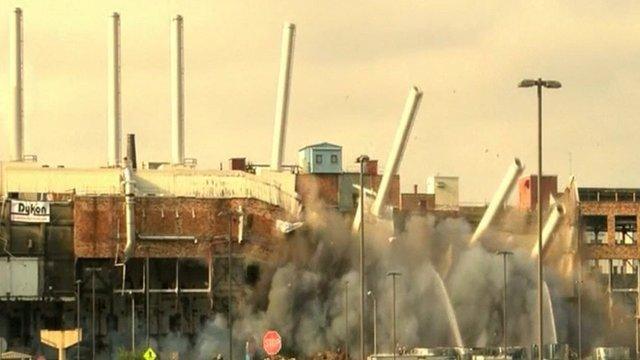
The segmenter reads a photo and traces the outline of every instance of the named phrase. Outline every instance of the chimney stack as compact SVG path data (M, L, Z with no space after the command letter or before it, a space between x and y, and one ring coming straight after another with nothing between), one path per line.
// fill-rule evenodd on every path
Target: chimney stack
M135 170L137 169L137 158L136 153L135 134L127 134L127 160L132 169Z
M9 73L13 96L13 100L10 107L11 111L9 125L9 134L10 156L10 161L23 161L24 149L24 134L23 89L23 24L22 11L19 7L15 9L14 25L11 29L10 42L10 69Z
M391 181L393 177L398 171L413 125L415 118L417 114L420 102L423 94L421 90L414 86L410 90L409 96L406 101L400 124L397 129L389 157L385 166L385 171L381 180L376 197L371 209L372 214L379 217L382 215L382 209L388 195Z
M295 29L295 24L289 23L285 23L283 29L280 69L279 76L277 94L276 109L273 138L271 163L270 166L272 170L280 171L282 167L286 137L288 109L290 91L291 71L293 56Z
M115 11L111 17L110 31L108 47L108 111L107 123L108 141L107 145L108 157L108 167L116 167L120 166L121 160L121 130L122 126L121 115L121 57L120 34L120 15Z
M180 165L184 164L184 64L183 41L183 19L181 15L177 15L172 21L171 38L171 73L172 115L171 126L172 132L171 136L172 140L172 164L176 165Z

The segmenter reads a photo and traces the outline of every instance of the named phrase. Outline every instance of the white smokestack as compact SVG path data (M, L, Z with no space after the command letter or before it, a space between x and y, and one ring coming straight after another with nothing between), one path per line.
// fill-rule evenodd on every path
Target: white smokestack
M172 82L171 86L172 92L172 136L172 164L180 165L184 163L184 64L183 41L183 20L182 16L178 15L172 20L171 45L171 56L172 62L171 66L172 76Z
M565 209L563 205L559 204L554 204L542 230L542 246L543 256L545 250L552 235L560 223L561 219L565 213ZM532 249L531 254L531 258L537 258L538 254L538 245L537 240Z
M272 150L271 169L276 170L280 170L282 166L286 137L289 96L290 92L291 70L293 58L293 54L295 31L295 24L285 23L283 31L280 68L277 95Z
M24 152L24 132L23 109L23 27L22 10L16 7L13 27L11 27L10 44L10 70L9 72L10 82L13 94L13 100L10 106L9 136L10 156L10 161L22 161Z
M512 163L495 193L472 237L470 241L471 244L475 243L487 230L499 211L507 200L518 178L522 173L524 169L519 159L515 158L513 163Z
M399 126L396 132L395 138L386 164L384 173L374 202L371 209L373 215L380 217L383 205L388 195L391 180L398 170L400 165L419 106L423 94L418 88L414 86L410 90L405 106Z
M116 11L112 15L112 21L110 25L110 31L108 47L108 102L107 131L108 135L107 152L108 167L116 167L120 165L121 161L121 130L122 126L121 115L121 57L120 34L120 16Z

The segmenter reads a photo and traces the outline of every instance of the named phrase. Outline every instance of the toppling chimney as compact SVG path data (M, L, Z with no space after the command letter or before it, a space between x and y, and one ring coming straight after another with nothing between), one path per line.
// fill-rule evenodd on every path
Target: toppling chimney
M282 167L286 137L289 97L290 91L291 71L293 56L295 29L295 25L290 23L285 23L283 30L280 69L277 93L276 108L272 148L271 169L279 171Z

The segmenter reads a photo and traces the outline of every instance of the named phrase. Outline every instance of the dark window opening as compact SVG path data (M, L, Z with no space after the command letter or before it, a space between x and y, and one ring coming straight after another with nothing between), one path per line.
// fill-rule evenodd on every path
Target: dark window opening
M332 154L331 157L331 163L333 164L337 164L338 162L338 156L336 154Z
M637 224L637 220L636 216L630 215L615 215L615 243L619 245L631 245L636 243Z
M582 217L583 222L584 226L584 242L588 244L602 244L606 243L607 229L607 217L603 215L587 215Z
M247 266L245 276L245 283L249 285L254 286L256 285L260 278L260 269L259 265L255 264L251 264Z
M316 164L322 164L323 160L323 156L320 154L316 155L315 156L315 160Z

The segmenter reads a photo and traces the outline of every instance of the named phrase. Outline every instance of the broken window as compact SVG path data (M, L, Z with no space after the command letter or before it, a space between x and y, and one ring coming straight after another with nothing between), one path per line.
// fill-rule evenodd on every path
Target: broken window
M607 227L607 217L604 215L586 215L582 217L584 228L584 242L588 244L601 244L606 243Z
M615 215L615 243L621 245L630 245L636 243L637 219L635 215Z

